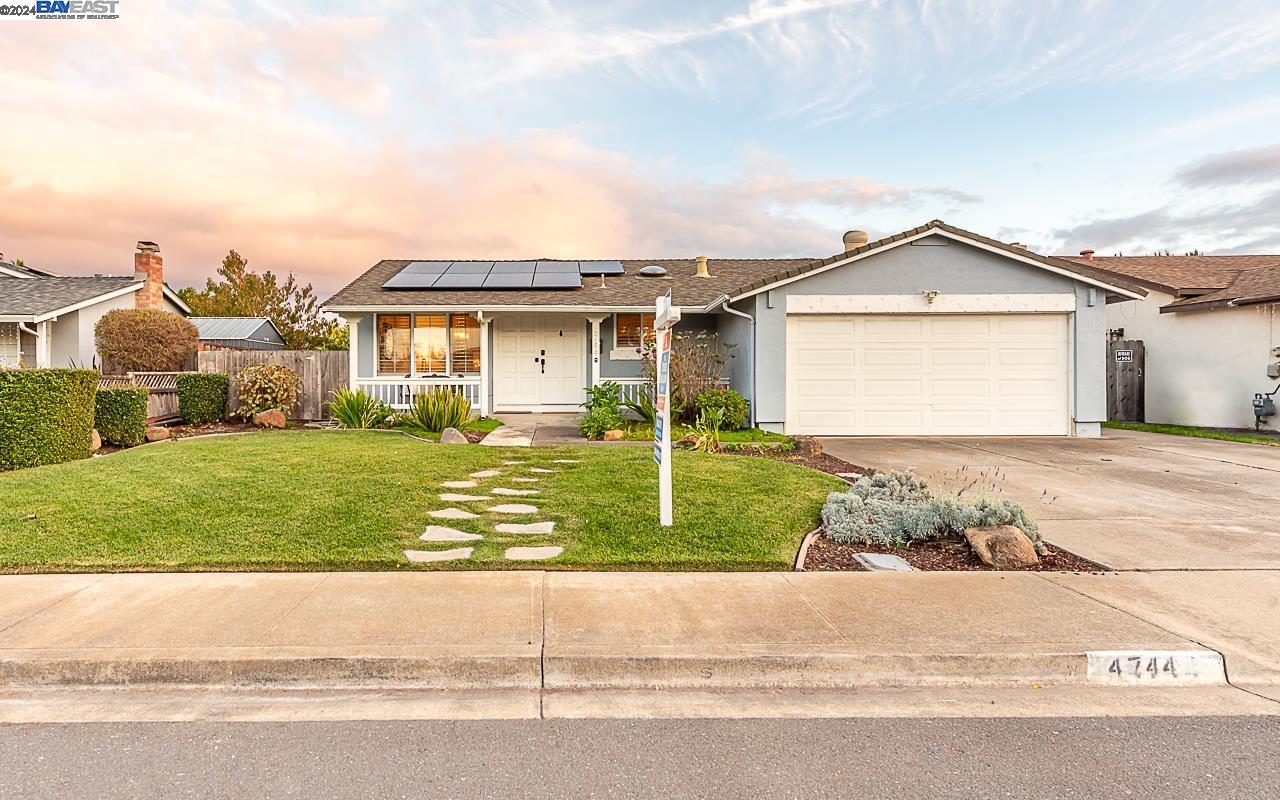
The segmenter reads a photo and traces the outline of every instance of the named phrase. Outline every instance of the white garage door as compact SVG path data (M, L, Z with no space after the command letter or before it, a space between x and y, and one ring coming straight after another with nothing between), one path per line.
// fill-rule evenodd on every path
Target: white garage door
M836 435L1066 435L1069 431L1068 323L1066 314L960 314L952 315L789 315L787 333L787 432L792 433Z

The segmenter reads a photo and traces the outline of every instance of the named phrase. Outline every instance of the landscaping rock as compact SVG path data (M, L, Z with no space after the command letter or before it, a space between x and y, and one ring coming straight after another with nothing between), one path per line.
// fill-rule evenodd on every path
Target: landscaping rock
M409 561L417 563L428 562L438 562L465 559L471 557L474 548L468 547L439 551L404 550L404 554Z
M525 524L517 523L500 523L495 526L496 532L520 535L549 534L554 531L555 521L543 521L545 522L529 523Z
M287 419L283 411L279 409L272 409L256 413L252 417L253 424L260 427L265 427L281 429L286 427Z
M539 509L536 506L524 504L502 504L490 507L487 510L498 513L511 514L532 514L537 513Z
M541 547L514 547L508 548L505 552L505 557L510 560L543 560L557 557L563 553L563 547L546 546Z
M440 441L441 444L469 444L470 442L462 432L455 428L447 427L441 432Z
M171 433L168 428L161 426L147 426L145 434L146 441L151 442L163 441L170 438Z
M904 572L917 571L911 565L899 556L889 554L867 553L856 553L853 558L868 571L891 571Z
M490 492L494 495L509 496L529 496L539 494L539 490L533 489L521 489L501 488L493 488Z
M473 541L483 539L481 535L462 531L447 527L431 525L427 527L424 533L419 538L423 541L436 542Z
M91 452L95 452L102 447L102 443L100 435L97 429L93 428L91 435Z
M1004 525L965 529L964 535L972 549L982 562L995 569L1016 569L1034 566L1040 562L1032 541L1021 530L1014 526Z
M625 431L618 429L615 429L604 432L603 441L622 441L625 435Z
M452 507L444 509L430 511L429 516L439 519L466 519L477 518L479 515L457 508Z

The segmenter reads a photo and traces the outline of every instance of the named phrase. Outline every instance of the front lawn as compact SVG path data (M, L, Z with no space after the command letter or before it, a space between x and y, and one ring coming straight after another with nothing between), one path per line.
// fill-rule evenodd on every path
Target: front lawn
M748 428L740 430L721 430L720 439L723 444L768 444L772 445L783 444L789 440L786 435L757 428ZM654 428L648 425L637 423L626 428L624 439L628 441L651 441L654 437ZM694 434L694 427L687 425L676 424L672 426L672 440L677 441Z
M1194 437L1242 443L1280 446L1280 437L1275 434L1260 433L1168 424L1154 424L1112 421L1102 423L1104 428L1128 430Z
M0 572L141 570L307 570L445 568L567 568L576 569L745 570L789 568L802 536L816 525L827 493L844 485L828 475L778 462L737 456L676 452L676 526L666 530L657 525L657 470L646 447L499 448L439 445L416 441L393 432L285 430L234 436L196 438L133 449L100 458L0 474ZM405 549L445 549L459 545L421 542L417 538L430 523L484 535L470 560L411 566L402 554ZM495 498L495 502L533 503L541 508L536 516L503 515L483 510L494 503L441 501L437 494L449 491L480 495L495 487L539 489L536 497ZM508 563L504 550L515 545L559 545L565 554L551 561ZM556 532L545 536L495 534L495 522L556 521ZM503 470L501 476L479 479L476 489L443 489L439 485L487 468ZM427 512L450 506L473 509L480 518L451 521L430 519ZM516 475L537 476L537 484L508 481ZM551 473L530 473L529 467L557 470Z
M427 431L410 421L402 420L393 425L395 429L422 438L439 441L442 432L434 431ZM483 434L487 434L502 426L502 422L495 418L481 417L464 426L461 430Z

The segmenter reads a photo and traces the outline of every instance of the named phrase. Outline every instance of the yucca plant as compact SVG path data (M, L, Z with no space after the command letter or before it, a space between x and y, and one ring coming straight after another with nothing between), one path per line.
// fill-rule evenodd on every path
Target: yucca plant
M362 389L351 390L346 387L334 392L330 405L331 413L343 428L360 429L381 428L388 424L393 415L391 408Z
M407 415L409 421L426 431L438 433L449 427L460 429L475 420L470 401L462 395L446 388L435 388L415 396L413 404Z

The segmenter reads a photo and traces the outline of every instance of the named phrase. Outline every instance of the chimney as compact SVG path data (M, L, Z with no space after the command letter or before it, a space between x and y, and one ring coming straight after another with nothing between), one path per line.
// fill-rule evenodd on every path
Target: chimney
M708 268L708 257L701 255L696 258L697 264L697 268L696 277L703 278L707 278L711 277Z
M1093 261L1095 251L1092 249L1086 249L1081 251L1080 250L1080 255L1087 261Z
M136 308L163 311L163 262L157 243L146 241L138 241L137 250L134 256L134 278L145 282L143 288L134 294Z
M845 233L843 237L844 251L847 253L852 251L867 244L869 239L868 235L865 231L857 230L850 230Z

